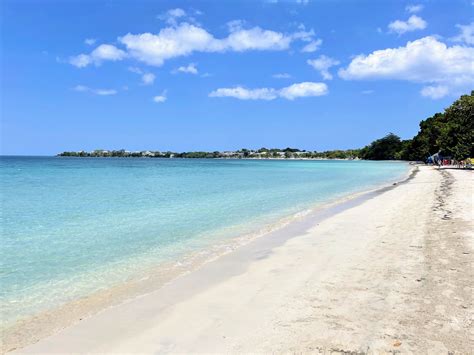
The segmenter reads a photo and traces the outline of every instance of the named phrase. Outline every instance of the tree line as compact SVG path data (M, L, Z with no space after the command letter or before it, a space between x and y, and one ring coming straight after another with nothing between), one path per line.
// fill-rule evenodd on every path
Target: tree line
M451 105L442 113L437 113L432 116L420 122L420 130L412 139L402 140L396 135L391 133L384 137L373 142L360 150L359 158L370 160L395 160L426 161L428 157L436 153L457 160L463 160L470 157L474 157L474 91L469 95L463 95Z

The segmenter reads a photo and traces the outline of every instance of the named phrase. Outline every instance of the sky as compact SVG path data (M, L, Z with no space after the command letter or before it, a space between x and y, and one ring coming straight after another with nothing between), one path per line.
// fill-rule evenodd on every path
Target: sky
M104 149L195 151L234 150L244 148L294 147L309 150L349 149L361 147L391 132L406 140L417 133L420 121L447 107L460 95L474 90L474 3L470 0L420 1L314 0L180 1L2 0L1 5L1 134L0 155L52 155L62 151Z

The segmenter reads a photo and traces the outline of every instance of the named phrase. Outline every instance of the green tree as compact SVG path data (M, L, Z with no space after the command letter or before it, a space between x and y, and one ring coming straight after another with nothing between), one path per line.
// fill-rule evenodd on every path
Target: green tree
M373 142L369 145L365 147L361 150L361 156L363 159L374 160L392 160L397 159L402 148L402 143L399 137L392 133L390 133L384 137Z
M461 160L474 155L474 145L473 140L474 130L474 91L472 91L470 95L463 95L444 111L443 124L440 129L439 137L437 142L443 155L451 155L454 159Z
M433 116L420 122L420 129L416 136L405 146L402 154L405 160L426 160L428 156L439 152L445 156L450 156L457 160L461 160L474 155L473 141L474 123L473 111L474 105L474 91L469 95L463 95L442 113L437 113Z

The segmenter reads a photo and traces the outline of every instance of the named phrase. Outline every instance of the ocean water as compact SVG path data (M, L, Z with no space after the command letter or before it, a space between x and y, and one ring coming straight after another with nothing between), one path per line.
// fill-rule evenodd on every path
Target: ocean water
M152 266L171 261L179 261L185 254L207 249L214 243L235 238L246 233L252 233L277 222L283 218L344 196L402 179L409 170L409 164L398 162L334 161L227 160L200 160L111 158L4 157L0 157L1 194L0 279L0 309L4 325L9 325L18 320L119 283Z

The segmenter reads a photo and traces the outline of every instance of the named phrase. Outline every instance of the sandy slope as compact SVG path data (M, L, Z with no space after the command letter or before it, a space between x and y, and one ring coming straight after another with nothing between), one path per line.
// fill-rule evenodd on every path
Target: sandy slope
M152 293L106 310L20 351L49 353L54 352L222 352L345 351L377 353L394 351L420 353L470 353L474 347L473 304L473 173L465 171L443 170L422 167L413 179L360 204L317 223L285 229L286 239L281 235L272 240L264 237ZM289 233L295 236L287 239Z

